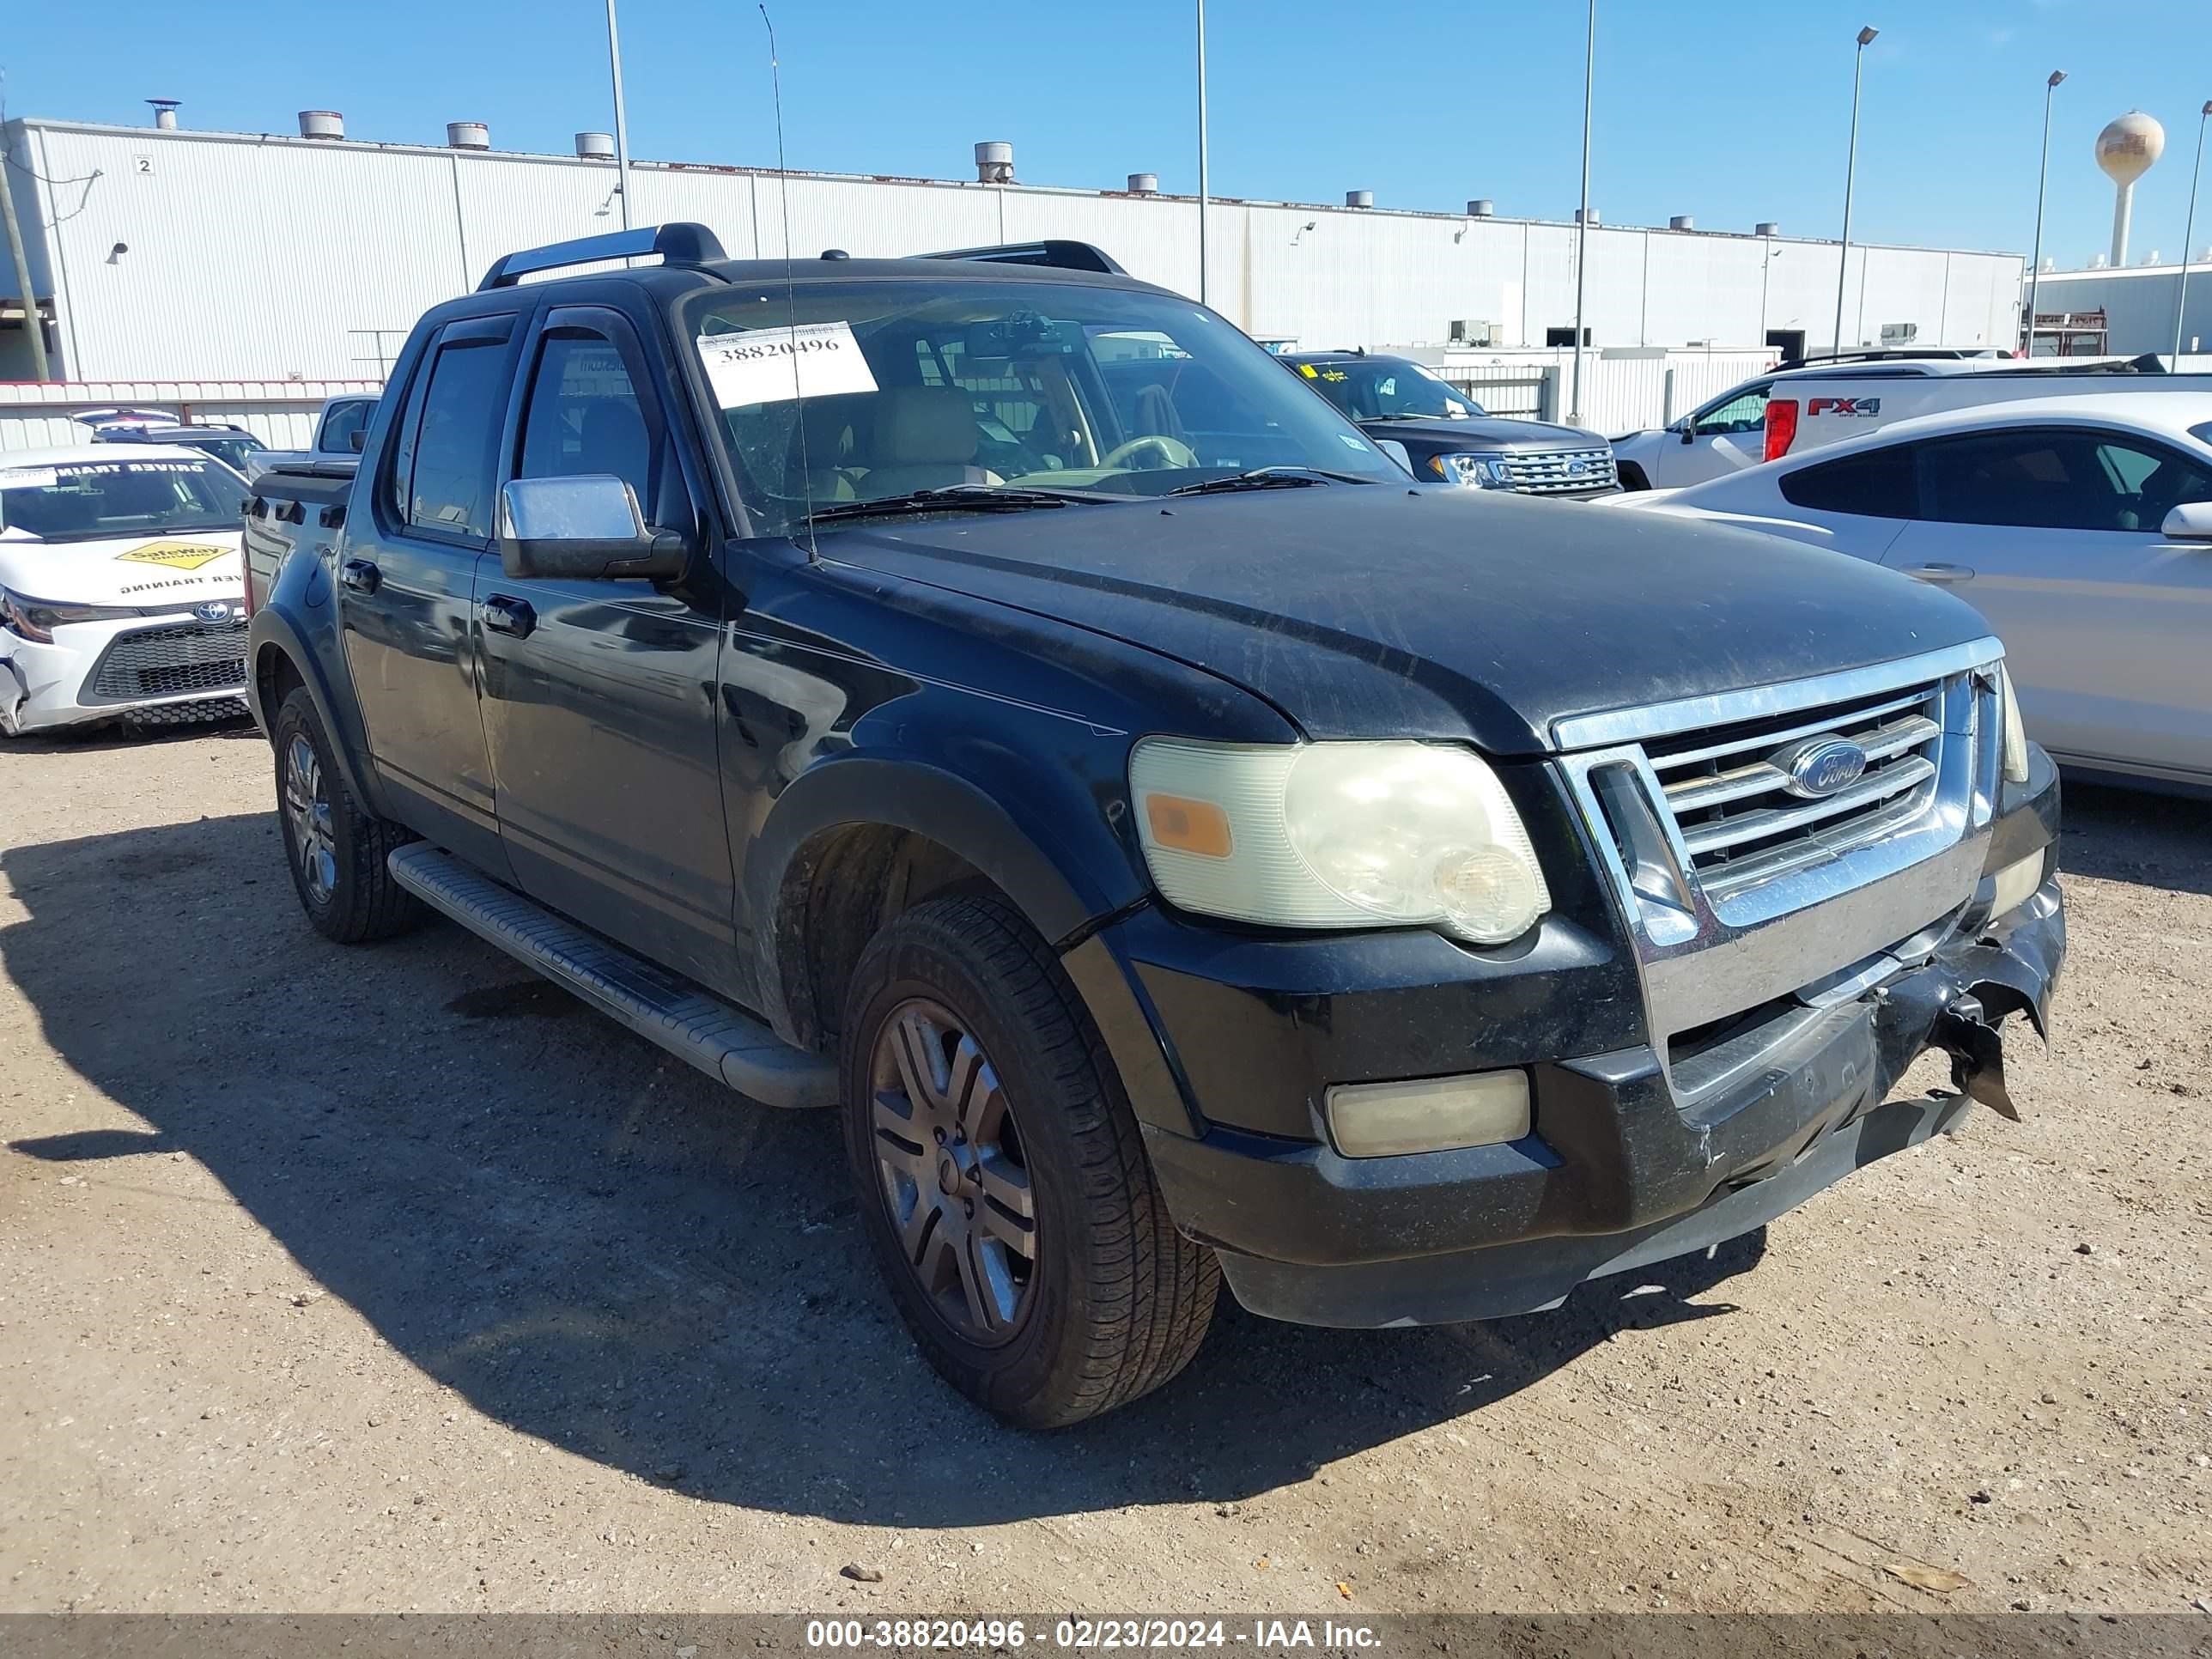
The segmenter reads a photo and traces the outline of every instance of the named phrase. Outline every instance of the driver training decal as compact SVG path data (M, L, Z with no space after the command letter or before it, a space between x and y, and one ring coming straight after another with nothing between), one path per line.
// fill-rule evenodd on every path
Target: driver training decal
M116 556L118 561L164 566L184 570L193 570L225 556L231 550L199 543L173 541L149 543Z
M697 337L696 342L717 405L725 410L810 398L877 391L878 385L848 323L842 322L762 329Z

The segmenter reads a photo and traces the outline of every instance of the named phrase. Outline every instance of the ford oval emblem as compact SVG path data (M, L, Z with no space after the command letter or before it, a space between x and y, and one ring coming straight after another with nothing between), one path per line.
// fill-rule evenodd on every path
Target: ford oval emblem
M1818 799L1832 796L1857 781L1866 770L1869 758L1863 746L1850 739L1835 735L1817 735L1794 744L1771 757L1771 763L1785 775L1787 792L1800 798Z
M194 605L191 614L203 624L217 625L231 621L234 608L230 602L217 600L201 603Z

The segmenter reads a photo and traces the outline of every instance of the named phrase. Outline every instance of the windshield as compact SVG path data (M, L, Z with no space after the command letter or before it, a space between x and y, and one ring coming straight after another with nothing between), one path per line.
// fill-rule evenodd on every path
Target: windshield
M164 532L215 532L241 528L240 479L220 463L198 459L70 462L43 465L0 466L0 539L72 542Z
M1485 415L1484 408L1420 365L1402 358L1371 356L1297 364L1297 373L1352 418L1361 421L1423 418L1470 418Z
M259 440L250 436L240 435L234 437L194 437L183 441L190 447L208 452L242 473L247 470L250 458L263 452L265 447Z
M951 489L954 496L914 503L911 511L988 511L990 492L1004 490L1003 507L1144 497L1267 468L1301 470L1364 482L1402 482L1402 474L1352 427L1288 383L1282 367L1219 317L1169 295L1024 281L957 280L801 284L793 302L783 284L708 289L685 301L678 326L696 341L746 506L760 533L788 533L838 507Z

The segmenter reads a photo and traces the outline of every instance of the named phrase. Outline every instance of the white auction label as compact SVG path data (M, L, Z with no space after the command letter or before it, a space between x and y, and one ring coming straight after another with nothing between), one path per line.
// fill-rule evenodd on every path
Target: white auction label
M0 489L52 489L59 483L58 472L52 469L0 470Z
M877 391L877 383L848 323L843 321L698 337L696 341L717 404L725 410L782 401Z

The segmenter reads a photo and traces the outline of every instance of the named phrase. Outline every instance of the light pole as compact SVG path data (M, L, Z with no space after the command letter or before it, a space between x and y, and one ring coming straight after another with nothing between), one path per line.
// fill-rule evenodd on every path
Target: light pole
M1856 139L1859 110L1861 78L1864 48L1877 38L1878 31L1870 26L1858 31L1854 63L1854 78L1846 177L1833 342L1833 349L1842 352L1842 325L1848 270L1848 249L1855 179Z
M1584 117L1583 132L1581 204L1577 224L1577 298L1575 313L1570 425L1579 426L1582 422L1583 366L1585 338L1584 300L1586 287L1588 234L1590 214L1589 191L1596 0L1589 0L1586 38Z
M2181 252L2181 263L2176 308L2173 355L2177 371L2182 348L2189 273L2190 244L2192 238L2198 184L2201 178L2207 119L2212 119L2212 100L2207 100L2200 112L2200 125L2189 205Z
M632 228L632 210L628 190L629 171L626 115L616 6L616 0L606 0L607 30L609 41L618 176L617 191L621 204L621 222L625 231Z
M1196 0L1196 52L1198 138L1198 171L1199 296L1201 304L1208 303L1208 164L1205 15L1205 0Z
M2045 197L2047 182L2048 158L2053 93L2057 86L2066 78L2065 71L2053 70L2047 79L2034 240L2029 276L2024 356L2032 360L2033 354L2038 288L2041 259L2040 249L2045 213Z

